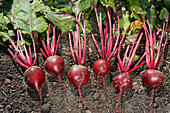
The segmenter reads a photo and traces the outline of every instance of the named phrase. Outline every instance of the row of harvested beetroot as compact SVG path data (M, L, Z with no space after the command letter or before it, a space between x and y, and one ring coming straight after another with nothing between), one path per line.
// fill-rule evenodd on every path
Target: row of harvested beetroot
M112 19L110 10L107 10L107 20L104 28L102 21L102 10L98 13L95 5L95 10L101 43L101 46L98 45L93 33L91 31L91 36L101 58L94 62L93 69L97 76L98 84L101 79L105 89L105 82L103 76L107 74L110 70L110 66L109 62L116 57L118 61L118 69L120 73L114 77L113 81L115 89L119 90L118 94L113 101L113 112L120 112L119 105L121 94L126 92L130 88L132 84L132 78L128 75L138 68L146 63L148 69L142 72L142 81L152 90L151 103L152 107L150 112L153 112L153 103L154 89L162 85L164 80L164 74L157 70L157 69L164 51L166 43L167 43L168 33L166 32L168 24L168 20L163 22L163 28L158 30L154 28L152 30L149 22L147 18L145 19L147 20L146 24L141 15L143 22L135 21L129 25L125 32L122 35L120 29L119 17L116 10L116 5L115 10ZM89 110L90 108L86 103L85 99L81 96L81 87L88 82L90 73L89 73L88 69L84 66L86 53L86 23L85 16L82 24L80 20L81 14L76 14L75 8L73 8L75 13L76 17L66 14L72 17L76 22L76 29L73 31L68 33L70 46L72 57L75 63L68 71L68 78L71 83L78 88L80 102L81 101ZM28 85L36 90L38 94L40 99L40 103L42 104L42 89L45 83L45 75L43 71L39 66L35 66L37 58L36 49L35 45L34 38L32 38L32 42L34 53L34 61L33 59L30 45L26 46L25 44L21 45L19 41L24 41L20 30L17 30L17 43L15 44L14 40L10 39L9 40L11 44L8 48L8 50L16 61L24 68L26 69L25 74L24 72L25 81ZM52 26L53 32L53 36L51 41L50 38L50 32L51 24L49 24L47 31L47 36L46 40L41 40L41 44L40 49L43 55L46 59L45 64L45 68L48 73L52 75L57 76L60 82L61 86L65 89L61 79L61 75L64 70L64 62L61 57L56 55L59 44L60 38L62 31L57 35L56 30L54 26ZM140 58L134 61L133 59L136 52L139 44L142 38L145 38L145 50L142 54ZM130 33L135 29L140 29L140 30L135 37L132 43L124 46L123 45L126 38L128 32ZM118 98L118 102L115 107L114 103ZM83 39L82 39L80 31L81 29L83 34ZM122 46L123 47L125 51L121 51ZM156 44L159 39L159 45ZM99 85L97 88L97 93L99 93L98 90ZM65 94L67 99L66 92Z

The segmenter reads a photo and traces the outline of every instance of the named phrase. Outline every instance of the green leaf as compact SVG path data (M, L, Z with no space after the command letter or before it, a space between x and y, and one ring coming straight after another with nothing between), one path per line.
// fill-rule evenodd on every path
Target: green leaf
M113 4L113 0L100 0L100 2L101 2L103 6L108 7L109 7L109 6L113 8L114 7Z
M74 18L73 18L70 16L68 16L62 13L58 13L50 11L50 12L45 13L47 19L53 23L54 25L59 27L61 31L66 32L72 30L75 26Z
M13 30L8 30L8 35L11 36L15 36L15 34Z
M159 17L161 20L165 20L168 19L168 10L165 8L163 8L160 13Z
M91 33L92 29L92 26L88 20L87 19L85 23L86 27L86 34Z
M126 12L126 14L122 17L124 18L120 19L120 24L122 28L123 26L124 32L126 30L130 23L129 16L128 12Z
M149 20L151 27L152 30L154 25L154 27L157 27L156 22L156 14L155 9L153 3L150 8L149 8L147 12L147 16Z
M132 61L136 61L141 57L139 55L134 54Z
M4 42L10 38L9 34L5 32L1 32L0 30L0 37L2 37L2 41L4 41Z
M140 5L140 4L139 0L126 0L129 2L130 6L130 10L132 11L131 16L131 17L135 17L133 18L140 20L140 18L138 14L145 15L146 15L146 12L144 11L143 10Z
M4 17L4 13L0 13L0 25L7 25L8 24Z
M32 2L29 0L14 0L14 2L12 6L12 13L14 25L15 29L19 29L25 34L27 33L31 35L32 37L32 31L37 30L35 31L41 32L45 31L47 28L48 27L46 22L42 17L38 17L37 18L36 13L40 11L44 8L45 8L44 3L43 5L42 0L33 0L33 2Z

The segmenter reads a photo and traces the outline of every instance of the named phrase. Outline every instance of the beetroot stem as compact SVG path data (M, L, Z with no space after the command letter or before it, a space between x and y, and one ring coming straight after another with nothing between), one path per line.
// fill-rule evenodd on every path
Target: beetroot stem
M90 107L86 104L85 100L82 96L81 91L81 87L79 85L78 89L79 95L79 100L91 111Z
M66 90L62 81L61 76L62 75L57 75L58 78L60 83L60 86L63 88L65 97L66 97L66 101L68 102L68 99L66 94Z
M34 56L34 58L35 56L34 61L32 65L33 67L35 65L37 58L37 56L35 44L34 37L32 37L33 46Z
M77 24L77 30L78 42L77 46L76 46L78 50L78 47L79 47L79 57L78 57L79 59L79 63L80 61L82 56L80 55L82 54L81 49L81 40L79 27ZM78 54L76 55L78 56ZM79 45L79 46L78 46L78 45Z
M127 72L132 62L133 57L136 51L138 46L143 34L143 31L140 36L134 49L133 48L133 52L130 59L125 71L126 72Z
M23 46L25 53L27 61L29 66L31 65L30 59L26 48L25 44L24 42ZM22 42L23 40L23 38L19 29L19 34L21 38Z
M160 56L159 55L161 50L162 45L162 41L164 38L164 34L166 31L165 27L165 23L164 21L163 27L162 34L159 44L157 53L155 59L154 66L155 68L157 64L159 59L162 59L158 57Z
M126 61L128 51L129 51L130 45L128 45L125 52L123 60L123 66L125 63L125 59ZM131 53L129 53L129 54L130 54ZM129 60L129 57L128 58ZM128 60L127 61L128 63Z
M154 110L153 105L154 93L154 88L152 88L151 93L151 113L153 113Z
M75 58L73 49L71 39L71 34L69 32L69 37L70 47L73 59L76 64L76 59Z
M55 50L55 54L54 52L55 56L57 54L57 50L58 48L61 35L62 31L59 31L58 39L57 40L57 44Z
M105 39L104 52L105 53L106 53L107 45L107 38L108 26L108 21L106 21L105 28L105 37L104 35ZM106 57L107 57L107 56L106 55Z
M113 40L112 33L112 28L111 19L111 15L109 11L107 9L107 13L109 22L109 39L107 52L106 53L107 58L108 57L111 51L112 47L113 43L112 45ZM114 29L114 28L113 27L113 29Z
M47 30L47 49L49 52L50 57L52 55L51 52L50 41L49 36L50 38L50 27L51 25L50 22Z
M91 31L92 38L97 49L101 58L102 58L102 52L99 47L94 36L92 32Z
M26 65L20 61L18 57L14 55L12 51L8 48L7 50L8 50L13 57L23 68L28 69L30 67Z
M56 33L54 25L53 27L53 39L52 44L51 53L53 56L55 52L55 48L56 38Z

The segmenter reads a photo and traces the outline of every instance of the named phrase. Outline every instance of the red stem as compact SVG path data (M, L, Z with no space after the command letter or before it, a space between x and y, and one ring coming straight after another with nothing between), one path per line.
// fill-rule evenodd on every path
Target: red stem
M102 58L102 52L99 47L94 36L92 32L91 31L92 38L97 49L101 58Z
M51 53L50 41L49 36L50 38L50 27L51 25L50 22L47 30L47 49L49 52L49 56L53 55Z
M76 59L75 58L73 49L71 39L71 34L69 32L69 39L70 47L73 59L76 64Z
M126 68L125 72L127 72L132 62L133 58L138 46L143 34L143 32L142 32L136 44L135 49L134 47L131 57L130 55L130 59L127 66L124 68Z
M56 46L54 55L58 54L57 53L58 48L61 35L62 31L60 31L58 37Z
M55 48L56 38L56 33L54 25L53 27L53 37L52 44L51 53L53 56L55 52ZM56 47L56 49L57 49L57 48Z
M87 105L85 100L82 96L81 91L81 87L78 87L79 97L79 101L80 101L91 111L90 107Z
M154 93L154 88L152 88L151 93L151 113L155 112L154 111L153 105Z
M66 94L66 90L62 81L61 76L62 75L57 75L58 78L60 83L61 88L63 88L64 92L64 94L66 98L67 103L68 103L68 99Z

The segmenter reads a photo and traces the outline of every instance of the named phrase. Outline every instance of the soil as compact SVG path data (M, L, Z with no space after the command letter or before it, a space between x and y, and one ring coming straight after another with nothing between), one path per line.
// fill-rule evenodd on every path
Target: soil
M92 67L93 62L99 58L99 56L95 47L92 40L89 37L88 40L86 62L85 64L88 68L91 74L90 79L88 83L82 87L82 96L87 100L96 102L88 102L88 106L92 109L89 111L86 106L79 102L79 96L76 88L68 81L67 77L67 73L69 69L74 63L72 58L69 54L69 44L66 37L63 37L60 44L59 48L58 53L64 60L65 64L65 71L62 75L62 79L64 83L67 92L66 92L69 102L67 102L65 97L64 92L59 83L57 77L49 75L44 68L44 59L40 52L38 54L38 58L37 65L41 67L44 71L46 75L46 84L43 90L43 103L41 111L43 113L104 113L108 113L112 112L113 106L113 100L119 92L113 88L112 78L118 73L117 66L114 60L111 61L111 69L108 75L105 76L107 94L97 94L96 90L97 86L97 82L93 72ZM12 58L4 46L0 46L0 113L35 113L39 112L39 100L36 92L25 84L23 74L25 70ZM130 74L133 80L133 84L131 88L125 93L121 97L121 102L120 107L121 113L147 113L151 111L150 101L151 91L142 84L140 72L146 68L146 66L144 66ZM167 45L165 52L166 53L163 57L162 63L160 65L159 70L163 72L165 76L165 80L163 85L159 88L155 89L154 102L154 109L156 113L170 113L170 51L170 45ZM103 91L103 87L100 87L100 91Z

